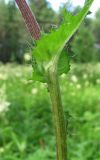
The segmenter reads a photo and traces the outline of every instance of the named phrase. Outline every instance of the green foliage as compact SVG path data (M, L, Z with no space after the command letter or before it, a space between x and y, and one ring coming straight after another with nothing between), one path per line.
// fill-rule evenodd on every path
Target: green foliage
M39 1L35 0L29 0L31 8L32 8L33 13L34 13L39 24L41 28L47 32L48 32L49 29L51 25L57 23L57 15L50 5L48 1L44 0L37 0Z
M62 51L65 45L71 37L76 31L87 14L90 7L93 1L94 0L87 0L83 9L75 16L69 13L66 12L68 11L65 11L64 16L64 21L57 30L53 30L48 34L43 34L41 38L36 43L36 45L33 51L33 59L35 59L35 63L33 63L33 70L34 68L33 75L33 79L35 80L39 80L39 82L42 78L46 83L45 79L46 79L45 71L52 65L56 65L58 72L59 70L59 65L58 67L59 63L61 68L60 56L64 56ZM66 64L62 62L63 67L65 73L65 68L67 66L67 72L69 69L69 61L67 60L66 61ZM68 58L67 57L69 56L66 56L66 59ZM39 74L39 79L38 77ZM65 65L65 67L63 66Z
M95 38L93 34L90 26L85 25L87 24L82 24L78 33L73 40L71 44L72 48L72 52L73 52L75 56L74 56L73 60L75 60L75 62L84 63L92 61L94 61L98 60L97 49L96 51L95 44ZM88 19L87 18L86 23L88 23ZM89 28L91 31L92 32L89 32Z
M29 52L29 48L31 51L31 45L33 48L33 42L27 30L23 21L22 15L20 13L18 8L15 4L15 0L9 0L9 1L5 3L5 0L0 0L0 61L5 62L5 63L9 61L16 61L20 63L24 62L23 61L23 57L24 53ZM56 13L53 11L51 7L48 7L46 0L43 0L44 2L41 0L38 4L37 1L35 1L31 2L30 5L32 8L34 13L35 10L36 16L36 17L41 25L41 28L45 28L46 32L48 29L48 27L52 24L50 23L54 23L55 19L52 21L53 17L55 17ZM40 5L40 9L39 7ZM41 9L41 13L40 11ZM49 25L48 23L49 21Z
M44 160L46 160L44 159L50 160L54 158L54 154L53 151L50 151L50 148L46 148L44 149L38 149L35 153L35 154L29 156L28 160L41 160L39 159Z
M96 40L97 43L100 44L100 8L99 8L96 13L96 14L93 24L93 30L95 34Z
M55 140L53 135L54 133L52 121L50 105L49 96L47 92L44 84L37 82L33 83L29 78L32 70L30 66L20 66L13 64L8 64L5 66L0 64L0 109L4 110L0 114L0 160L39 160L44 158L44 160L55 160ZM61 89L66 121L68 124L68 148L69 152L68 159L71 160L89 160L87 159L96 160L100 160L100 155L99 151L100 145L100 91L100 63L96 64L72 64L70 73L66 76L67 75L62 75L60 79L62 90ZM9 108L5 111L5 107Z
M26 31L26 29L22 19L22 17L18 9L14 4L15 1L14 0L10 0L10 3L5 3L5 1L4 0L0 0L0 61L6 62L9 61L15 61L22 62L24 53L27 53L27 50L29 53L29 48L31 51L31 47L33 47L29 34ZM41 26L41 28L45 30L47 32L52 24L54 24L58 25L58 14L60 13L57 14L53 11L51 7L45 0L41 0L41 2L40 2L36 0L30 0L30 6L35 14L38 21ZM98 12L94 19L92 19L90 20L92 21L87 23L91 23L91 32L90 29L90 25L88 30L89 30L96 40L94 41L97 43L96 52L98 51L98 62L100 58L99 53L99 30L100 30L99 10L98 11ZM77 8L72 8L74 12L72 13L76 15L77 11L79 11L79 9ZM89 51L87 54L88 58L90 55ZM80 34L78 34L79 37L81 34L81 30L80 29ZM87 49L90 50L89 45ZM60 21L61 23L61 19L59 17ZM42 79L44 78L40 76ZM95 45L94 43L93 47ZM78 55L75 56L78 57ZM41 13L40 11L41 9Z
M24 41L25 41L25 36L26 34L23 28L23 23L22 25L21 19L17 11L17 9L15 5L15 1L11 1L11 0L6 4L4 0L3 1L1 0L0 3L0 61L5 62L12 61L16 60L21 61L22 57L22 50L24 51L26 49L25 45L26 45ZM25 33L23 37L22 35L23 31Z

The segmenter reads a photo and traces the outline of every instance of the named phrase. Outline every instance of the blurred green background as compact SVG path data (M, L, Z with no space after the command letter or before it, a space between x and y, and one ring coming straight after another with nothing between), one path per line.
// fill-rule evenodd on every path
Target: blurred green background
M13 0L10 0L7 4L4 0L0 0L0 160L55 160L56 154L54 131L52 116L52 110L49 96L46 84L35 82L32 81L31 53L33 46L32 39L26 29L20 13ZM71 60L71 69L67 76L63 74L60 79L62 98L64 108L66 123L68 130L67 132L68 136L68 160L100 160L100 9L98 9L95 15L95 17L91 18L87 16L80 28L71 39L68 44L67 51ZM30 0L29 2L31 7L34 12L41 27L45 32L49 32L50 28L58 26L63 21L62 14L64 6L62 6L57 13L51 7L49 3L44 0ZM73 11L73 14L77 14L81 7L73 7L68 0L66 8L70 11Z

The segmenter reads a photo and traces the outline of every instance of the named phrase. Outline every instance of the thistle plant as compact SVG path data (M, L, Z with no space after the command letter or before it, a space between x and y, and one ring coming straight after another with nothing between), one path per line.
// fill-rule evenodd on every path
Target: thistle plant
M86 0L83 8L75 15L66 11L66 8L64 11L62 24L57 28L56 29L52 29L50 33L46 34L41 32L38 24L35 18L30 9L25 1L26 0L16 0L17 3L23 16L27 26L30 32L32 37L35 41L35 45L32 52L32 56L33 76L33 80L35 81L39 81L45 83L47 83L50 96L52 105L52 112L54 125L55 129L56 143L57 156L57 160L67 160L67 130L64 115L62 103L60 90L59 83L59 76L63 74L63 73L67 74L70 69L70 64L69 59L67 54L64 50L64 47L72 36L77 30L86 16L92 3L93 3L93 0Z

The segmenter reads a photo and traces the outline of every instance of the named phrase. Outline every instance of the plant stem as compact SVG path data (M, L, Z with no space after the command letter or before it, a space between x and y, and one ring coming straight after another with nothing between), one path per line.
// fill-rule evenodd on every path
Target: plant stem
M52 108L54 123L55 127L56 141L57 156L57 160L67 160L67 152L66 135L66 127L65 122L63 109L62 105L61 96L60 90L58 77L55 69L53 68L55 67L50 67L48 70L48 86L50 94L52 104Z
M32 37L32 38L36 40L40 38L40 27L37 21L36 20L36 19L30 8L27 3L26 0L16 0L16 2L20 10L25 21L27 27Z

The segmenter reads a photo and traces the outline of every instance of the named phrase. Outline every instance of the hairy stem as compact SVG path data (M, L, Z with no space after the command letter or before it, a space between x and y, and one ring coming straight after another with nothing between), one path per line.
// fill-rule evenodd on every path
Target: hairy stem
M35 17L30 8L26 2L26 0L16 0L16 2L20 10L25 21L27 27L33 39L37 39L36 40L40 38L40 28L37 22Z
M58 78L57 74L53 67L52 67L48 69L48 86L50 94L52 105L52 110L54 123L55 127L56 141L57 156L57 160L67 160L67 152L66 135L66 127L65 122L63 109L62 104L60 90Z

